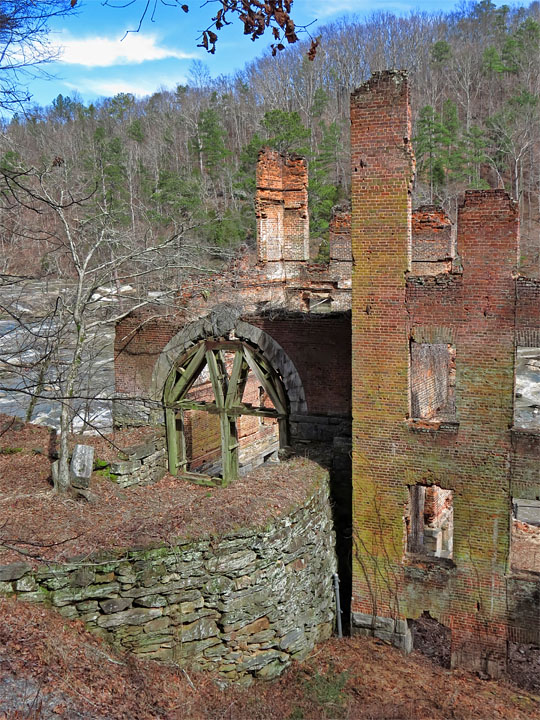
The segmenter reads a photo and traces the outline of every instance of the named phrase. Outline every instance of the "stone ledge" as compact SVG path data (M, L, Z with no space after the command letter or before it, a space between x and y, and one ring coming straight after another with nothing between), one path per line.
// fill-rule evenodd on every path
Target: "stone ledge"
M452 433L458 433L460 425L459 421L443 420L427 420L419 418L410 418L405 420L405 422L409 429L414 432L433 433L441 432Z
M351 630L353 635L372 636L394 645L408 654L412 651L413 645L412 634L408 625L407 620L372 615L359 612L352 612L351 617Z

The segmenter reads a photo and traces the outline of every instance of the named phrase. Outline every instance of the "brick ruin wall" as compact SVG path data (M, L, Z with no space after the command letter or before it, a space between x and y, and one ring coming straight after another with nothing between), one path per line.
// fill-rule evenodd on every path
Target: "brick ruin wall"
M521 578L508 570L511 498L540 496L539 434L512 430L515 344L526 342L537 346L540 326L539 282L515 276L518 252L518 217L516 205L502 190L467 192L458 210L456 249L446 220L429 207L412 216L409 198L415 165L410 146L410 114L406 79L399 73L379 74L352 96L352 244L355 267L353 278L353 523L354 529L353 622L358 632L373 632L404 647L411 645L407 620L428 612L452 630L452 663L497 675L505 667L507 638L540 643L539 578ZM419 558L408 553L404 522L412 487L436 485L452 492L454 521L452 558ZM455 417L446 422L431 416L411 418L413 384L411 343L455 348ZM421 242L411 244L411 223L417 237L422 223Z
M350 437L350 377L351 369L350 332L350 313L308 316L300 313L278 317L250 317L246 318L253 327L260 328L276 340L294 364L302 380L307 406L304 414L290 414L290 431L293 439L329 442L336 436ZM129 397L147 397L155 366L164 347L184 324L179 318L170 317L141 324L140 317L130 316L120 324L121 335L117 330L115 353L117 391ZM204 412L197 412L187 427L188 442L192 436L193 469L220 456L220 442L219 419ZM261 454L267 454L275 436L269 421L259 422L258 418L242 417L239 424L240 442L248 456L257 449L247 450L259 441ZM132 403L128 403L125 424L137 424L138 403L134 414ZM153 422L162 423L162 411L158 404L146 404L146 408L154 408ZM211 400L212 394L208 383L199 387L200 399ZM252 394L247 400L256 403L258 387L254 382L247 390ZM143 424L148 423L148 415L142 412L138 421ZM124 415L117 409L116 420L121 421Z
M283 279L295 278L301 271L301 264L309 260L309 232L307 164L305 158L283 154L269 148L260 151L257 166L257 192L255 213L257 221L258 237L258 260L267 264L268 277Z
M517 276L518 220L516 207L503 191L467 192L459 208L455 227L442 209L427 205L411 212L411 186L414 174L407 83L399 73L377 76L352 96L352 210L346 204L335 209L329 232L330 260L328 266L314 266L308 258L307 173L304 161L266 150L260 154L257 179L258 263L233 269L212 280L210 297L206 280L186 287L178 303L184 310L152 318L151 312L128 316L117 328L115 354L117 389L127 396L146 397L159 354L178 330L222 303L234 303L243 319L275 339L297 368L307 400L304 413L289 417L293 438L333 442L336 477L341 477L341 498L348 498L351 406L353 419L354 552L352 618L358 632L374 632L406 648L411 643L408 621L426 611L452 629L452 662L497 674L505 663L507 638L540 643L540 585L536 576L509 570L511 498L540 499L540 442L538 433L513 428L514 346L540 347L540 281ZM408 555L406 522L412 486L441 487L439 498L453 498L453 557L412 558Z

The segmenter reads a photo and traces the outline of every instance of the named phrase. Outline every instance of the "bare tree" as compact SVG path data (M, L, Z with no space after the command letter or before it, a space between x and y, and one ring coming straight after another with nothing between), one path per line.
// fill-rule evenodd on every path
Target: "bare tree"
M34 232L36 239L45 236L50 252L56 255L65 279L60 291L43 298L39 317L27 322L11 294L11 302L0 307L10 317L15 330L20 331L21 344L3 357L4 365L23 376L33 369L33 380L14 389L32 398L43 397L46 375L48 396L60 403L59 473L56 485L59 491L65 491L70 485L68 436L81 400L90 400L93 394L85 386L93 370L91 361L102 332L134 310L151 303L168 303L186 274L205 269L198 244L189 240L190 218L166 236L153 234L151 224L147 223L143 237L130 229L120 230L104 203L96 202L93 192L85 192L84 185L77 186L74 176L60 162L54 162L40 172L36 168L4 170L4 212L11 213L17 210L26 216L26 234ZM148 293L149 287L161 293L159 299ZM34 227L30 224L32 215L38 217ZM10 278L15 286L17 278Z
M41 69L44 64L58 57L58 50L49 42L49 20L72 13L78 0L6 0L0 3L0 108L9 109L19 106L28 101L31 97L26 85Z

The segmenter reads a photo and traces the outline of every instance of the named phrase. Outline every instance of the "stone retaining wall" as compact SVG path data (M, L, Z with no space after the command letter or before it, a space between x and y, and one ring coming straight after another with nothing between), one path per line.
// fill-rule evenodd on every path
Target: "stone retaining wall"
M328 638L332 631L335 613L332 577L336 569L335 542L328 496L328 479L325 474L324 480L316 486L304 504L272 522L264 529L241 529L221 537L181 542L175 547L128 551L122 555L107 553L91 560L33 569L23 562L0 566L0 594L15 594L21 599L49 604L66 617L82 619L89 630L142 657L171 661L205 670L216 670L228 679L251 682L252 676L269 679L278 676L293 659L303 659L318 641Z
M95 460L95 468L106 474L112 481L125 488L136 485L146 485L155 483L162 478L167 471L167 459L166 442L163 432L156 431L156 436L123 451L122 456L110 462Z

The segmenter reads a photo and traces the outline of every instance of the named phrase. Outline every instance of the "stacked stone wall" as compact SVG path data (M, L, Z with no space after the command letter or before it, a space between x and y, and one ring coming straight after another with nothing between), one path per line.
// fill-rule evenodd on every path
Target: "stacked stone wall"
M117 645L142 657L168 661L217 672L232 680L250 680L253 676L269 679L278 675L295 659L303 659L316 643L329 637L332 631L335 613L333 575L336 571L335 541L328 495L328 476L321 470L321 475L305 502L282 517L275 519L265 528L244 528L221 537L179 541L176 545L145 550L131 550L121 554L104 552L98 557L32 569L26 562L0 566L0 594L15 594L22 600L49 604L67 618L80 618L88 629Z
M112 481L125 488L138 485L148 485L156 483L164 476L167 470L167 461L164 432L162 428L155 430L155 435L141 443L125 449L118 457L110 461L103 461L98 458L94 459L94 469Z

